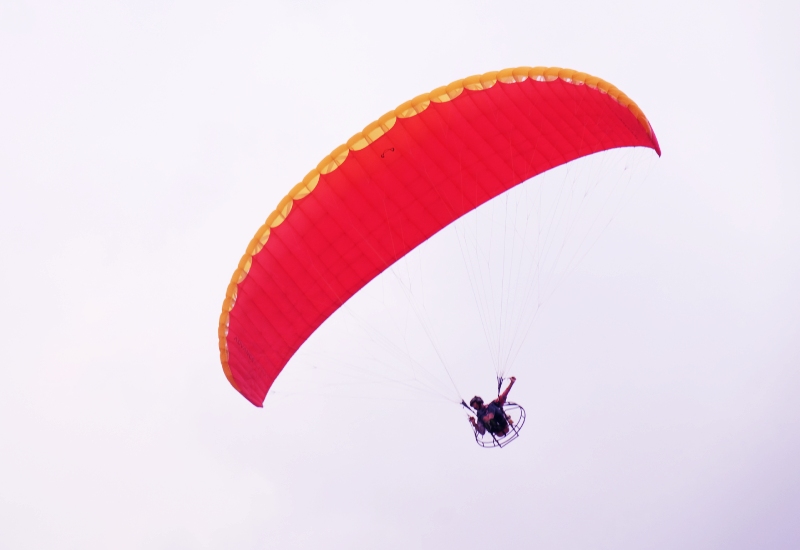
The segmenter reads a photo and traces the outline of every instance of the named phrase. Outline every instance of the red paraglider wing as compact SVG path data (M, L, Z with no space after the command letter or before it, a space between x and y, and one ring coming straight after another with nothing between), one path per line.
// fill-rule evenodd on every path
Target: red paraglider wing
M330 315L367 283L425 240L479 205L540 173L583 156L613 148L639 146L660 150L650 124L636 105L616 88L597 78L566 69L520 68L485 74L458 81L407 102L369 126L333 152L284 199L255 236L232 279L223 307L219 331L221 359L226 376L233 386L252 403L260 407L272 383L299 347Z

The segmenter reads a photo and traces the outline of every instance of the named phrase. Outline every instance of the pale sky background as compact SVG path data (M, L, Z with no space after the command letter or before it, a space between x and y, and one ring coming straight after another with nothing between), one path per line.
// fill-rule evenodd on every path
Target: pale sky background
M800 193L797 173L800 3L792 2L669 1L429 2L18 2L0 1L0 329L4 358L0 383L0 549L463 548L625 549L800 548ZM504 450L478 449L458 407L312 393L300 378L278 379L288 390L257 410L229 386L218 363L217 322L226 286L250 238L283 195L333 148L403 100L467 75L522 65L556 65L595 74L615 84L643 107L665 152L628 205L536 321L536 366L518 365L514 396L530 415L522 437Z

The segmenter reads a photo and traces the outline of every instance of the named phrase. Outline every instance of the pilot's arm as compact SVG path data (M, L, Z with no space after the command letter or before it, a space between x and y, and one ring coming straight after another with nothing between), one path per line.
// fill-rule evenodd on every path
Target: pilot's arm
M478 421L477 421L475 417L470 416L469 419L470 422L477 432L481 434L482 435L484 435L486 430L482 423Z

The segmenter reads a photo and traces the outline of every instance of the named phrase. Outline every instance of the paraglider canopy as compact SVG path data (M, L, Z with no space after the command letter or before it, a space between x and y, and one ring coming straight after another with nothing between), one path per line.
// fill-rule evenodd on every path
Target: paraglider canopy
M253 404L260 407L273 382L296 351L328 317L371 280L437 232L484 203L542 172L594 153L622 147L647 147L661 154L656 137L644 114L625 94L599 78L568 69L520 67L466 78L423 94L385 114L328 155L292 189L256 233L229 284L219 323L219 348L223 370L230 383ZM524 422L524 409L516 409Z

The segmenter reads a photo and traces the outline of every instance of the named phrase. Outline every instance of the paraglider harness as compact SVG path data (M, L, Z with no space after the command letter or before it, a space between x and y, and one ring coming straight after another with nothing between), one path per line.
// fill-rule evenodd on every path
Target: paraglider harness
M508 427L509 423L502 405L492 402L487 405L479 408L476 413L477 419L484 427L489 432L496 435L502 434Z
M526 418L525 410L519 404L508 401L501 405L493 401L483 407L479 405L475 407L471 406L475 401L474 397L469 406L462 400L461 405L469 411L474 413L479 423L485 428L486 432L482 435L477 428L473 427L476 442L482 447L486 448L497 447L501 448L517 438ZM504 378L498 378L498 393L500 392ZM484 418L493 412L493 417L487 421ZM482 399L479 404L483 404Z

